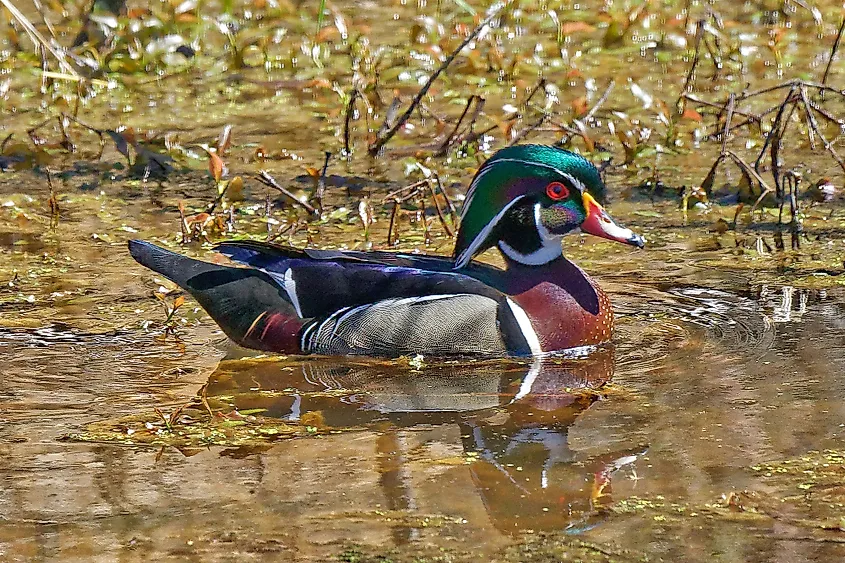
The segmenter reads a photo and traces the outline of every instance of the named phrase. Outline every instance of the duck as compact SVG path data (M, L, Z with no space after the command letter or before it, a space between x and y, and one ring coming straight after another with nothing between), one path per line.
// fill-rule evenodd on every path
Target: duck
M577 153L547 145L516 145L497 151L479 167L467 190L452 257L398 252L303 249L250 240L225 241L214 247L235 265L226 265L197 260L142 240L129 240L129 253L138 263L170 279L196 300L230 339L242 347L278 354L309 354L395 358L401 356L448 357L452 356L529 357L605 344L612 339L613 311L609 298L592 278L562 254L562 237L578 231L643 249L646 239L615 222L602 206L608 192L597 168ZM476 257L495 247L504 259L504 268L480 262Z

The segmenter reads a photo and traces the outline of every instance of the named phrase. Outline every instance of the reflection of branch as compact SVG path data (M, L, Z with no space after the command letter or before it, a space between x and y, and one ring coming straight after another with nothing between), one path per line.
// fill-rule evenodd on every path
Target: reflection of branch
M750 211L752 215L756 208L763 200L766 195L775 192L765 181L756 170L751 167L740 157L732 151L728 150L724 153L734 160L737 165L747 174L758 182L763 191L755 202Z
M836 161L842 170L845 171L845 163L832 146L832 143L827 140L819 128L808 99L806 88L802 86L800 89L801 98L805 108L805 112L812 131L821 139L826 149Z
M354 88L347 103L344 127L344 157L349 158L351 154L350 139L350 126L352 115L354 112L354 105L359 93L358 89Z
M445 69L448 68L461 51L479 35L483 29L489 25L498 15L503 5L498 5L492 9L490 14L483 20L439 66L415 96L410 105L394 124L383 134L379 134L368 150L369 154L373 156L377 155L385 145L405 123L413 113L434 82Z
M822 79L822 85L826 85L830 69L835 56L840 44L841 39L843 34L843 30L845 30L845 17L840 26L835 40L831 50L830 56L827 63Z
M700 59L700 46L702 39L705 26L705 20L703 19L697 21L695 38L694 57L685 80L681 96L678 101L677 106L680 113L684 110L681 102L685 97L687 95L691 93L692 87L692 80L694 76L694 73Z

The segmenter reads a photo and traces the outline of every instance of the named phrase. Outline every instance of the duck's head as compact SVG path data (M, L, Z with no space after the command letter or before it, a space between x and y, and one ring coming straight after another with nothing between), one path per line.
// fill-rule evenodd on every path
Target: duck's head
M598 171L589 161L574 153L554 147L538 145L519 145L500 150L480 167L468 190L454 253L455 267L460 268L468 264L473 257L495 245L510 259L527 265L541 265L561 256L561 237L578 229L591 234L642 248L645 241L641 236L616 224L600 205L605 200L605 188Z

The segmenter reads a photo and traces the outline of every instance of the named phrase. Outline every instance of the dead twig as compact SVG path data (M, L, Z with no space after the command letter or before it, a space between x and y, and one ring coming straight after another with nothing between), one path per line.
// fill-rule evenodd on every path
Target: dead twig
M397 122L397 117L401 104L401 99L397 96L394 97L385 113L385 117L383 122L376 134L376 138L377 140L384 135L386 135Z
M728 135L729 137L731 123L733 116L734 112L735 100L735 94L730 94L727 105L727 114L724 128L722 136L722 143L721 150L720 154L725 154L727 147Z
M307 202L301 200L288 190L283 187L265 170L261 170L256 178L262 183L279 191L293 203L300 206L310 214L316 216L320 214L318 210Z
M446 203L447 209L452 219L453 224L457 224L459 220L459 215L457 212L456 208L447 193L444 189L439 175L434 169L431 172L436 184L438 190L443 196Z
M451 133L445 138L440 148L435 153L436 156L442 156L446 153L456 137L459 130L464 119L467 115L476 98L474 94L469 97L469 98Z
M439 66L415 96L410 105L398 120L383 135L379 134L368 150L371 157L379 154L384 146L389 141L411 116L436 79L446 70L465 47L475 39L500 13L503 3L494 7L489 14Z
M545 88L547 84L546 78L541 78L532 88L524 100L521 104L523 108L527 107L528 105L536 94L536 93L542 89L545 93Z
M454 237L454 233L446 221L443 215L439 204L434 186L433 179L430 179L427 183L438 218L440 222L444 229L450 237Z
M532 132L534 131L544 124L548 118L547 114L543 114L538 121L524 128L514 135L508 143L507 146L512 146L520 142Z
M838 50L845 27L845 18L843 18L837 33L835 40L831 49L830 55L823 74L821 84L826 85L830 70L834 59ZM822 98L823 100L823 93Z
M605 103L609 96L615 86L615 81L612 79L598 100L583 118L583 122L589 122L602 105Z
M393 201L393 206L389 224L389 227L387 235L387 246L392 246L394 243L392 239L393 232L399 208L399 204L397 201ZM398 235L397 238L398 241Z
M53 47L50 43L35 27L24 14L20 12L11 0L0 0L0 3L5 7L24 29L32 41L55 58L63 72L69 75L75 79L81 78L75 68L70 64L62 51Z
M780 180L781 174L781 161L780 156L782 147L783 139L791 122L792 116L798 104L797 101L792 103L789 112L778 129L773 129L770 135L774 135L774 141L771 145L771 158L772 174L774 179L777 198L783 198L782 185Z
M792 101L793 107L789 115L791 117L794 106L794 101L795 88L793 86L778 108L778 112L774 120L770 131L765 140L764 145L754 164L754 168L759 172L759 168L763 158L773 138L781 128L785 109ZM789 122L787 117L786 124L779 136L782 137Z
M700 46L703 36L705 25L705 19L699 19L696 26L694 49L694 56L685 80L681 95L676 104L676 109L679 114L682 114L685 108L685 96L691 92L692 88L692 83L695 71L700 59Z

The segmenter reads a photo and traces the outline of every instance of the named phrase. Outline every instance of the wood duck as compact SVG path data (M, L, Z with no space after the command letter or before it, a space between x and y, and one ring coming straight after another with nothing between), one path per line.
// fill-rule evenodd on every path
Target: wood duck
M642 248L645 239L614 222L598 202L604 201L605 187L596 168L581 156L555 147L522 144L500 150L480 167L467 192L453 258L395 253L298 249L251 241L221 242L215 250L246 267L232 267L198 261L139 240L129 241L129 250L137 262L165 276L189 292L232 340L245 347L286 354L362 355L388 357L418 354L429 355L539 356L545 353L604 343L611 339L613 316L609 300L595 282L562 255L561 237L577 230ZM496 245L507 265L504 269L472 261L474 257Z

